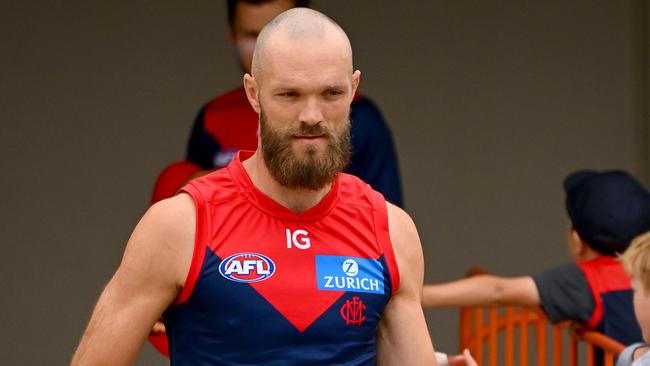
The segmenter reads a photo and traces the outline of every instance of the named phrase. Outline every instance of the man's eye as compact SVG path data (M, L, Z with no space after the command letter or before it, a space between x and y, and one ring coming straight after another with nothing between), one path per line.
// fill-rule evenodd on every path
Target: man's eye
M294 91L285 91L287 92L283 92L279 93L279 96L284 97L289 97L293 98L298 96L298 93Z
M326 93L326 95L332 97L341 95L343 93L339 90L328 90Z

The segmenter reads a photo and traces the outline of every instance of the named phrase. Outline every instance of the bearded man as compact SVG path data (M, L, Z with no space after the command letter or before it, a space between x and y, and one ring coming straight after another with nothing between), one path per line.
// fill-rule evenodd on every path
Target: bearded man
M359 179L342 172L350 156L349 108L360 79L360 71L353 71L351 46L345 33L335 22L315 10L296 8L280 14L261 31L254 51L252 73L244 75L244 87L250 104L259 115L260 135L256 152L242 152L225 168L189 182L178 195L153 205L139 223L129 241L121 265L101 295L72 363L76 365L103 364L118 365L131 364L155 321L163 314L173 365L435 365L434 354L421 307L423 260L417 231L409 216Z

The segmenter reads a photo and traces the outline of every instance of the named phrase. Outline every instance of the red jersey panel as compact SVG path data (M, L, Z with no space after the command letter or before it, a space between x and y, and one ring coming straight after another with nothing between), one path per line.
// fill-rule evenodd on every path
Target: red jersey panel
M592 292L595 304L595 309L587 324L590 328L595 329L613 338L626 345L642 341L641 331L633 311L633 293L631 287L631 280L618 259L610 256L603 255L590 260L576 263L585 276Z

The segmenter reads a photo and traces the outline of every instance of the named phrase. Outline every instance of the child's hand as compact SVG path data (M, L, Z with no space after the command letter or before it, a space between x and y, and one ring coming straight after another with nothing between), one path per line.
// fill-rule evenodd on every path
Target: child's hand
M449 366L477 366L476 362L471 355L469 351L469 350L466 349L462 354L456 355L451 355L447 356Z

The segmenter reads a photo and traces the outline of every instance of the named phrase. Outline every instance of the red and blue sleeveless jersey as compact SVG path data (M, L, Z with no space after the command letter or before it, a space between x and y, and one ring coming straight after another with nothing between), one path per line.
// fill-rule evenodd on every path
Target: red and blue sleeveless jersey
M603 255L591 260L577 262L578 266L583 273L590 287L595 303L594 310L586 325L624 344L628 345L642 340L641 331L633 311L633 297L630 278L617 258Z
M317 205L302 213L296 213L278 204L255 187L240 163L252 154L242 151L227 167L192 181L181 190L192 196L196 206L197 220L194 254L186 282L175 304L166 311L163 317L167 330L172 365L335 365L374 365L376 361L376 339L380 318L388 301L399 285L399 275L389 235L386 204L382 195L356 177L341 173L335 180L330 191Z

